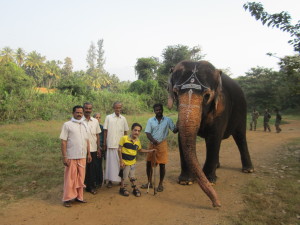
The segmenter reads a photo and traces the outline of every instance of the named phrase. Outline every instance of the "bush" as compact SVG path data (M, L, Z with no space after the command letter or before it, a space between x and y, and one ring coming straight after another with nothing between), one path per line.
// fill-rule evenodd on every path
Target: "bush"
M0 64L0 97L5 95L5 92L9 94L13 92L19 93L26 89L27 89L33 86L34 82L32 79L25 74L24 70L19 67L14 63L10 62L5 64Z
M114 102L119 101L123 103L123 114L134 114L143 112L148 110L148 109L144 95L140 95L133 93L120 94L107 91L93 91L87 96L80 95L76 96L67 91L60 93L61 92L43 94L39 93L33 89L26 90L23 90L19 93L13 91L12 93L3 95L0 106L0 121L4 122L15 121L20 121L38 119L46 120L57 119L64 119L70 117L71 110L74 105L81 105L85 102L92 102L94 106L94 112L101 112L107 114L112 113L112 106Z

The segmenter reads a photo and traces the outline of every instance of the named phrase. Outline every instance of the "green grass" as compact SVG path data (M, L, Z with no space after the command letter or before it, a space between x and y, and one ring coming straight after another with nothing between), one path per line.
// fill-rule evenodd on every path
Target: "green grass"
M299 138L288 144L282 146L281 153L277 157L277 161L272 164L272 167L275 168L276 173L272 170L271 172L266 169L261 173L264 175L251 180L243 189L244 201L246 205L245 210L241 212L235 217L230 217L231 224L238 225L261 225L270 224L274 225L291 224L300 224L299 217L300 219L300 209L299 205L300 201L300 183L299 176L300 166L299 162L300 152L300 138Z
M0 205L25 197L44 192L63 183L63 173L64 167L61 158L60 141L59 137L62 125L66 121L44 121L40 120L38 121L1 125L0 142ZM140 122L144 131L148 119L155 115L152 113L135 115L125 115L130 126L135 122ZM170 132L168 141L170 148L177 148L177 135ZM148 148L148 139L143 131L140 137L143 148ZM176 113L167 113L164 115L172 117L173 121L177 122ZM144 159L143 154L140 154L138 159Z

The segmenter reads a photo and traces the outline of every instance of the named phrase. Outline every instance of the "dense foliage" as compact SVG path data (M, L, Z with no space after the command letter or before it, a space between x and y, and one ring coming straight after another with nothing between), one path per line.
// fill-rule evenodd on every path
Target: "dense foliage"
M259 67L253 68L248 72L247 71L246 76L240 77L236 79L244 91L248 104L249 110L252 108L262 109L266 108L270 108L272 109L277 108L281 110L294 109L300 108L300 66L299 68L300 56L298 55L296 56L287 56L280 60L281 67L280 71L274 71L271 69Z

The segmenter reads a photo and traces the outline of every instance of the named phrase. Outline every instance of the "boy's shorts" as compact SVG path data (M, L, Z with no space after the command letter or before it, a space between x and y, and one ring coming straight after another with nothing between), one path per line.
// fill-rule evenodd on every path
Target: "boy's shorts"
M130 178L135 178L135 167L136 165L134 164L132 165L126 165L124 169L123 170L123 179L125 179L129 177Z

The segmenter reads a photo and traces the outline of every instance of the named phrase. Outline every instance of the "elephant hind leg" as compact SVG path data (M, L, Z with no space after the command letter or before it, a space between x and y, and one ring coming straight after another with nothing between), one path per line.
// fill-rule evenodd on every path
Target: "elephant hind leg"
M240 154L242 165L242 171L245 173L250 173L254 172L254 169L252 164L250 155L248 149L245 132L238 132L232 135L238 147Z

